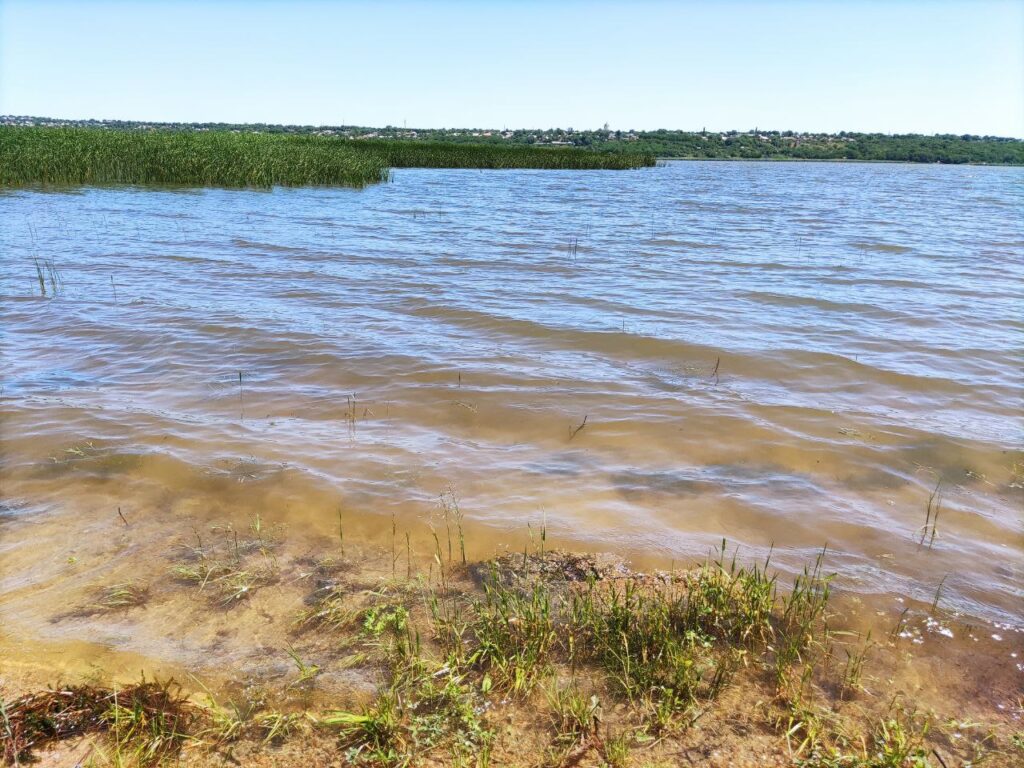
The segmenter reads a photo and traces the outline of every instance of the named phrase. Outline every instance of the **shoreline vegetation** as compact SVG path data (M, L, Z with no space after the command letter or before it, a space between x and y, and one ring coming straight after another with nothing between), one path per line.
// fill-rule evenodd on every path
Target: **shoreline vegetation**
M601 153L575 148L444 144L431 142L347 141L332 136L264 134L260 133L106 130L90 128L41 128L0 126L0 188L125 184L130 185L166 185L237 188L287 186L341 186L360 187L389 180L390 168L430 167L435 168L628 169L655 165L655 157L640 153Z
M257 133L271 135L309 135L330 136L356 144L366 142L407 142L516 147L574 148L605 153L639 154L669 159L794 160L849 160L853 161L1001 165L1024 165L1024 139L998 136L890 134L845 132L835 134L754 129L749 131L613 130L606 126L598 130L550 129L412 129L389 126L382 128L354 126L306 126L263 124L193 123L150 123L115 120L62 120L42 117L0 116L0 126L78 127L102 130Z
M0 757L7 765L72 764L87 766L403 766L579 766L772 765L808 768L951 768L956 765L1010 766L1024 757L1024 732L1011 721L984 724L933 712L892 678L884 658L928 664L905 638L912 619L904 614L885 638L850 631L835 610L825 551L785 588L769 563L742 563L723 548L690 569L639 574L614 556L584 555L548 549L546 530L533 531L526 549L482 562L467 561L461 514L446 506L443 525L430 531L431 558L417 558L393 525L391 547L369 548L345 538L302 560L306 597L290 606L287 653L291 670L269 681L252 681L216 695L194 675L183 681L146 679L119 685L94 678L0 696ZM256 516L246 526L216 525L194 533L195 544L179 544L163 572L100 588L78 614L122 620L156 600L148 585L167 584L180 599L198 601L214 615L239 610L260 591L295 582L284 546L284 532ZM370 688L339 697L317 687L333 673L374 681ZM367 562L387 563L371 576ZM947 704L967 710L967 698Z

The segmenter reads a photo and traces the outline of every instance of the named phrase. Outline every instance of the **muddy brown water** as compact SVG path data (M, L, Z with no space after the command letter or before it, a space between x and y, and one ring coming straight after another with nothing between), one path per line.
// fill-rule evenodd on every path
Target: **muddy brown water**
M0 675L246 669L255 674L286 674L287 617L308 594L316 558L338 546L339 520L349 542L368 542L366 572L390 575L391 524L425 558L441 493L457 495L471 558L517 548L546 525L548 546L616 552L640 568L690 563L721 544L793 576L825 546L841 592L889 624L908 605L924 610L937 598L949 621L923 625L914 641L941 649L983 644L1017 687L1023 679L1024 563L1021 342L1024 325L1024 173L1019 169L890 165L681 162L635 172L401 170L387 183L362 190L312 189L262 191L111 189L6 192L0 198L0 291L2 295L2 507L0 523ZM168 575L184 547L219 524L246 527L255 517L284 529L282 581L236 612L191 599ZM83 610L103 586L131 579L149 584L152 599L140 609L104 613ZM930 498L938 514L934 538L925 527Z

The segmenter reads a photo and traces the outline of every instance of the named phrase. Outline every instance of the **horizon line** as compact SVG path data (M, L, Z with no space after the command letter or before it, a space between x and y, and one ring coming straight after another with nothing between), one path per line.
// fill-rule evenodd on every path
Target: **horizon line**
M865 130L845 130L835 131L765 128L757 126L750 129L697 129L661 127L644 129L611 127L583 128L553 126L545 127L534 126L530 127L457 126L433 127L399 125L394 124L376 125L353 123L299 123L252 121L236 122L221 120L151 120L134 118L58 117L40 115L0 114L0 120L39 120L59 122L85 122L108 123L114 122L165 125L268 126L286 128L352 128L387 129L411 131L560 131L573 133L615 131L635 133L656 133L660 131L695 134L706 133L728 134L785 133L834 136L844 134L850 135L948 137L968 137L1014 141L1024 141L1024 136L1012 136L992 134L953 132L915 133L899 133Z

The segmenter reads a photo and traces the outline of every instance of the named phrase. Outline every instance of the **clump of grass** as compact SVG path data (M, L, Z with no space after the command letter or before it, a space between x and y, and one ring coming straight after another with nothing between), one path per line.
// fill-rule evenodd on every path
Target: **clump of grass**
M197 716L196 711L173 680L163 683L143 679L139 684L110 689L90 686L74 686L37 693L16 700L5 706L5 722L10 737L3 740L4 759L11 764L30 761L35 752L58 740L89 734L103 734L108 738L110 748L121 762L132 762L137 765L154 765L177 755L188 740Z
M278 574L276 566L269 564L253 569L242 568L236 563L214 563L204 562L196 565L181 565L173 567L172 572L177 579L195 584L200 592L210 590L216 603L226 607L244 600L251 596L257 589L277 582Z
M656 730L666 730L703 700L716 698L729 683L751 649L766 649L779 635L779 627L786 623L784 611L777 598L775 578L760 567L741 567L726 561L723 555L690 573L658 579L629 578L621 581L604 582L593 579L571 593L562 643L574 663L597 662L618 690L648 713L648 718Z
M334 632L338 632L350 627L358 621L360 609L349 606L344 594L337 591L332 590L316 600L312 606L301 611L296 620L296 627L301 630L314 629L322 629Z
M49 458L54 465L66 465L74 462L102 456L104 449L95 445L93 441L89 440L81 443L69 446L58 453L52 454Z
M927 719L913 712L908 712L901 707L893 706L886 715L878 719L858 745L846 744L849 740L842 738L837 746L827 746L824 742L824 734L817 734L812 746L806 757L798 759L797 764L802 768L903 768L907 766L922 768L945 763L933 763L924 744L930 725Z
M410 673L398 677L369 704L356 712L338 711L327 712L319 721L323 725L337 729L349 764L404 765L414 755L420 759L439 750L446 750L455 764L461 764L468 758L475 757L478 765L487 766L494 736L484 720L484 708L480 692L465 683L465 678L444 668L432 672L420 667Z
M264 744L278 744L301 731L305 731L313 720L307 714L299 712L285 712L267 707L262 689L255 689L255 695L246 695L240 701L233 698L228 699L225 705L221 705L210 691L200 681L195 680L207 694L208 703L200 712L203 719L203 727L198 730L198 738L205 743L223 744L235 742L245 739L254 739Z
M321 667L314 663L308 663L302 659L296 650L289 645L286 650L289 656L297 668L298 676L292 686L301 686L312 682L320 673Z
M465 677L453 674L449 671L439 671L432 674L424 674L415 680L414 693L409 702L409 727L410 739L420 752L446 745L456 757L475 755L486 749L493 736L487 728L482 718L485 708L482 697L479 692L465 682Z
M526 589L503 585L497 574L493 572L484 582L485 597L474 605L474 619L470 627L477 646L468 661L488 672L497 687L517 695L528 693L550 668L551 656L557 637L550 589L541 581Z
M861 688L861 682L867 657L873 645L871 638L871 632L869 631L861 647L855 650L845 649L847 660L842 674L841 691L841 698Z
M406 746L405 734L400 726L401 706L398 694L394 689L388 689L380 694L372 703L358 712L332 711L323 716L320 721L323 725L337 728L343 745L349 747L345 757L351 762L359 760L389 764L395 762Z
M49 284L50 294L53 298L64 292L64 282L62 274L57 268L52 258L48 259L35 257L33 260L41 298L47 296L47 284Z
M464 532L463 527L464 514L460 508L459 501L454 489L450 487L440 495L438 504L442 512L448 537L448 558L451 563L453 558L452 547L452 532L451 528L453 521L456 528L462 566L467 564Z
M150 591L148 585L140 584L136 582L125 582L108 586L102 589L96 600L90 607L97 612L110 612L144 605L148 601Z
M831 593L832 575L825 574L823 568L826 553L824 549L816 559L814 565L804 569L802 574L796 578L792 590L781 600L782 614L775 623L774 638L770 648L776 657L774 666L777 685L781 695L798 695L813 668L804 662L808 653L825 648L828 644L829 632L826 612ZM797 679L800 684L795 693L792 686ZM794 668L800 671L799 677L794 679L793 674Z
M304 713L294 712L267 711L257 714L253 720L253 729L263 744L277 744L282 743L297 732L305 729L308 725L308 718Z
M116 753L122 756L129 755L136 764L146 765L159 763L178 754L185 742L191 738L189 733L195 714L180 690L172 681L164 684L145 683L120 692L116 687L110 696L111 706L104 715Z
M420 638L409 620L409 610L399 602L382 601L367 608L361 612L362 632L371 649L375 650L396 669L403 669L416 664L420 650Z
M1011 746L1024 757L1024 731L1018 731L1011 736Z
M550 709L552 724L555 730L557 742L571 746L580 743L595 733L600 723L601 706L598 697L594 695L588 696L580 691L575 682L567 686L559 685L557 681L553 681L545 693Z
M601 755L606 764L611 768L622 768L626 765L629 758L630 747L633 739L631 733L625 731L617 734L608 734L604 739L601 750Z
M389 669L396 673L416 664L420 650L420 638L410 621L410 610L405 603L405 595L392 593L387 587L376 590L360 590L349 593L333 585L314 594L315 598L311 605L298 614L294 626L297 634L314 630L321 634L329 632L335 649L346 653L332 662L337 667L369 666Z
M183 546L183 561L171 567L171 573L177 580L194 584L198 592L208 592L216 603L226 607L247 599L259 588L275 583L279 576L279 567L273 551L278 544L279 529L267 529L258 514L250 520L247 530L240 535L234 526L217 526L212 529L212 539L204 541L199 531L194 531L195 543Z
M648 708L660 723L666 724L674 713L684 711L696 702L702 678L713 666L702 648L701 637L692 629L688 630L679 623L683 601L671 588L648 587L633 581L617 584L604 585L593 581L573 596L567 641L574 660L582 662L594 661L601 665L613 683L630 701Z

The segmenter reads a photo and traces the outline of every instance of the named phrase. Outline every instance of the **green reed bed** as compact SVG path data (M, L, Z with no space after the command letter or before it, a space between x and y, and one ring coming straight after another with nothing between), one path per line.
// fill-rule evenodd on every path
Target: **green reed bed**
M165 184L196 187L350 186L359 187L387 180L390 167L592 169L623 169L655 164L653 156L613 154L571 149L461 145L423 142L351 141L334 137L218 132L125 131L69 128L28 128L0 126L0 188L47 185Z
M364 140L355 142L358 147L382 157L388 166L396 168L484 168L499 169L520 168L558 170L582 170L593 169L622 170L656 165L654 155L641 153L608 153L585 149L512 145L482 145L417 141Z
M384 180L388 171L378 156L323 139L223 132L194 133L176 132L113 131L82 129L1 127L0 132L0 187L35 185L170 184L187 186L256 187L316 185L362 186Z

